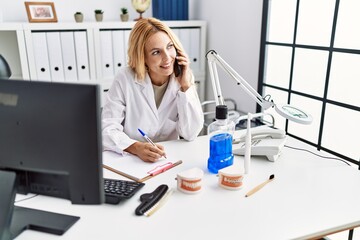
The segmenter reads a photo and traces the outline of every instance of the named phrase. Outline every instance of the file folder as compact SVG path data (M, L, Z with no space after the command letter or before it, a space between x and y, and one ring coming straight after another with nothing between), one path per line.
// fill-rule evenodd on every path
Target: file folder
M200 29L198 28L189 28L187 29L180 29L179 34L180 41L182 42L183 46L189 57L191 64L191 68L197 73L200 69Z
M61 46L63 54L63 63L64 71L65 81L78 81L77 74L76 57L75 53L74 32L70 31L63 31L65 32L60 32Z
M100 31L100 40L101 56L101 60L102 78L105 79L110 79L114 77L113 56L112 32L113 31L104 30L105 31Z
M190 33L190 41L189 56L191 63L191 68L196 72L200 71L200 57L201 59L200 50L200 28L190 28L192 29L187 29Z
M50 68L51 80L54 82L63 82L64 80L64 75L62 59L63 61L62 52L62 51L60 39L60 33L58 32L47 32L46 34L47 42L49 57Z
M89 67L88 44L87 46L87 35L86 31L76 31L74 32L75 46L76 60L77 64L78 80L81 81L88 81L90 80Z
M112 32L113 51L114 65L114 75L116 75L116 74L121 67L125 67L126 65L127 47L126 49L125 42L125 37L124 30L115 30L113 31Z
M49 59L47 47L47 43L46 34L45 32L34 32L31 34L32 40L33 48L37 75L36 80L47 81L51 81L51 79Z

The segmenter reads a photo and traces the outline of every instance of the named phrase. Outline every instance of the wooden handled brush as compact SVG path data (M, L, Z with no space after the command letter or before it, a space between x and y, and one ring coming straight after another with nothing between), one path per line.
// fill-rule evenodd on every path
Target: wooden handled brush
M245 196L246 197L248 197L255 193L265 186L265 185L273 180L275 176L273 173L272 175L270 175L269 179L262 183L257 186L248 192Z

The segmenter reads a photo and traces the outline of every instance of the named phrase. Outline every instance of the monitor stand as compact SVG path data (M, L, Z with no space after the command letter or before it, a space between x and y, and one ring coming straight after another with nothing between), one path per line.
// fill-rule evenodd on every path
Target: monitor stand
M5 240L10 240L11 238L10 228L14 205L13 205L15 198L16 191L15 190L15 184L16 174L13 172L0 171L0 190L1 194L0 201L0 239Z
M15 206L12 218L10 229L13 239L17 236L22 232L27 229L48 233L52 234L61 235L67 231L80 217L61 214L39 210Z
M28 229L59 235L61 235L67 231L80 217L55 213L39 210L22 207L14 206L15 194L16 194L15 173L3 171L0 171L0 184L0 191L2 196L0 203L0 211L5 213L4 217L0 222L0 230L4 235L0 239L6 239L6 240L15 238L25 230Z

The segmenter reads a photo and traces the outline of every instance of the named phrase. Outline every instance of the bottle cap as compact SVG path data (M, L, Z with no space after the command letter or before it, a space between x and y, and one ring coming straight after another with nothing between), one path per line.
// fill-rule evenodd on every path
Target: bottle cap
M228 110L226 105L217 105L216 107L215 118L218 119L227 119Z

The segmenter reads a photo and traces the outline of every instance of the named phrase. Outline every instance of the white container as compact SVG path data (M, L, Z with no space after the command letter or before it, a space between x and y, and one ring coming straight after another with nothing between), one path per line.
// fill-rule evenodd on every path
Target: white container
M244 173L242 168L238 167L240 166L233 165L219 170L218 175L219 178L218 181L219 186L229 190L237 190L241 188L242 188L243 184Z
M204 173L201 169L197 168L194 168L187 170L177 174L177 187L179 191L190 194L198 193L202 188L202 180Z

